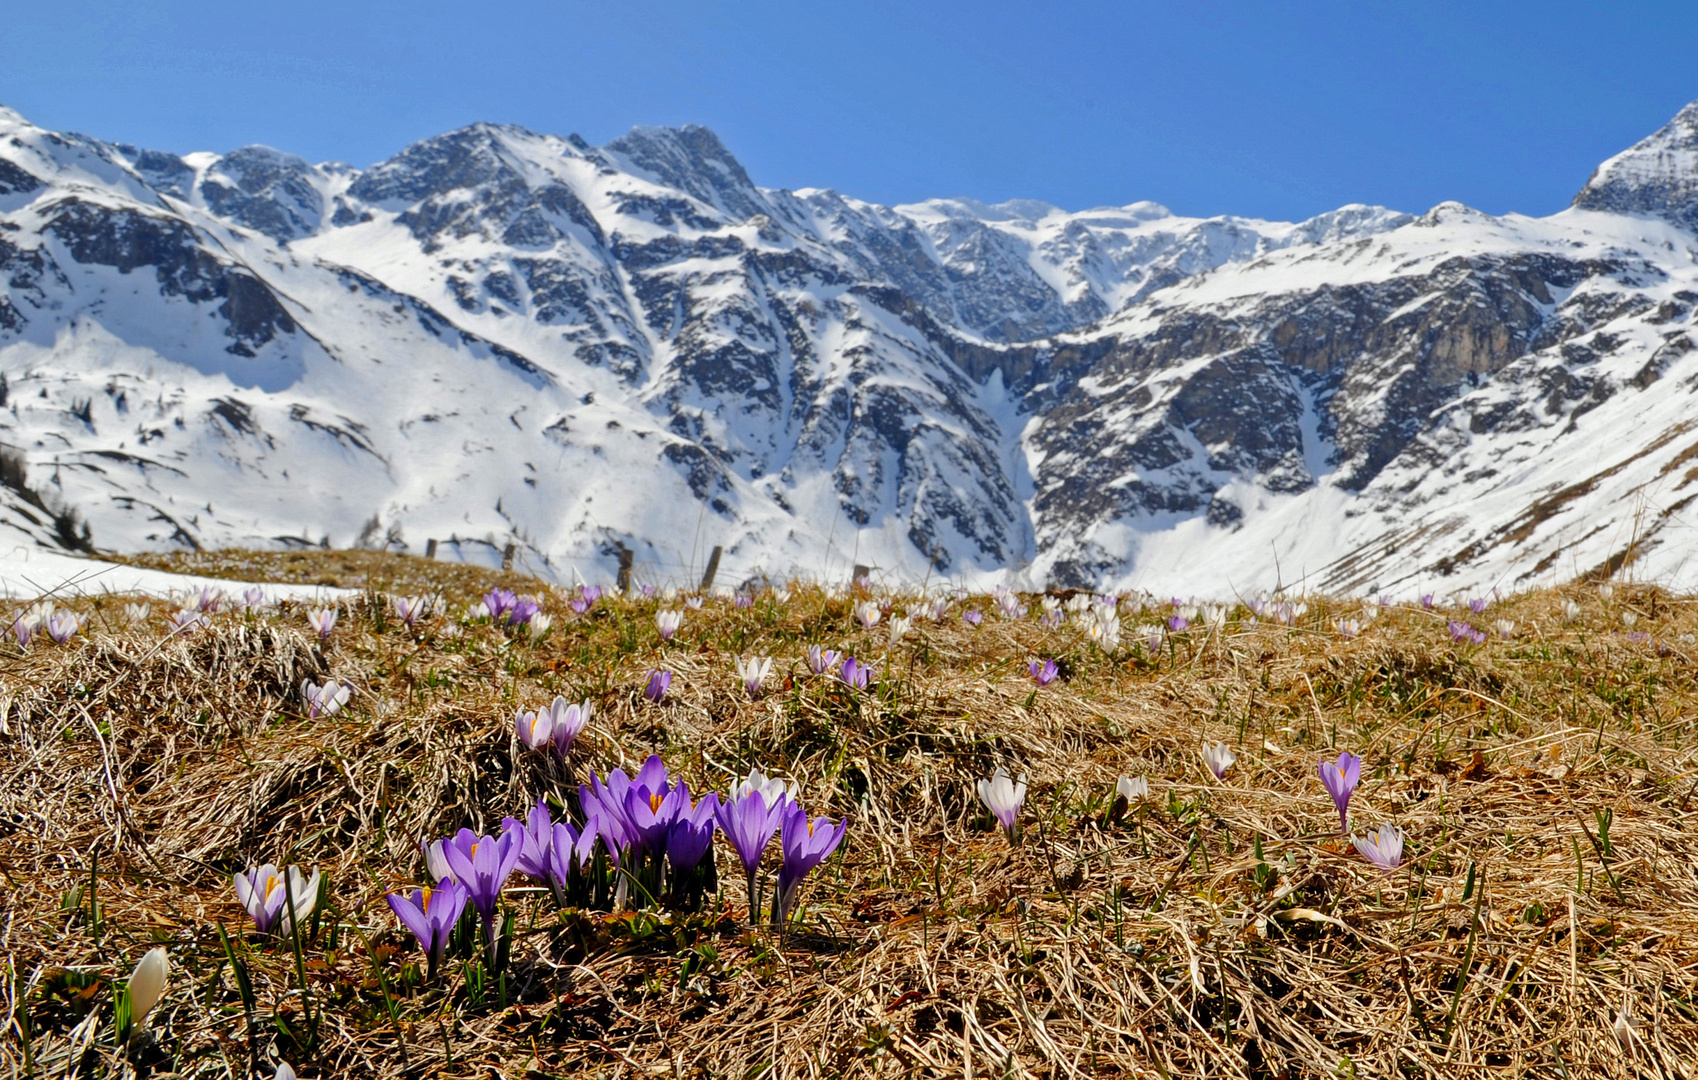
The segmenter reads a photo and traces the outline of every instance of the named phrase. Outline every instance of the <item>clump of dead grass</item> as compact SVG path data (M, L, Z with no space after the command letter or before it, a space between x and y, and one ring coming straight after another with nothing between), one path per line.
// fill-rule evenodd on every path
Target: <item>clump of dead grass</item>
M1694 607L1687 599L1621 585L1607 602L1583 588L1515 596L1487 615L1516 621L1515 635L1474 649L1450 641L1446 613L1394 607L1349 641L1328 630L1352 605L1316 600L1296 628L1254 623L1238 608L1221 630L1196 629L1104 658L1071 630L988 616L982 628L920 620L899 645L854 626L850 597L803 587L784 605L765 595L746 611L712 600L664 647L653 630L654 600L608 600L580 619L549 598L556 627L542 642L433 618L411 634L388 614L381 591L440 592L461 606L501 576L361 554L366 597L350 602L328 643L309 635L301 610L222 616L187 638L119 624L107 599L85 637L0 658L0 871L4 876L6 1061L48 1076L116 1070L109 987L152 942L168 943L176 970L141 1069L240 1076L261 1060L288 1056L305 1076L478 1075L845 1075L1167 1076L1475 1075L1497 1066L1525 1075L1680 1075L1697 1056L1698 840L1691 835ZM442 987L402 988L412 946L380 901L385 890L422 877L418 843L464 825L488 830L545 796L566 804L587 771L634 764L654 751L703 791L757 766L800 780L810 808L854 819L848 841L808 887L803 922L786 937L742 929L737 880L705 917L556 913L526 895L507 1005L479 997L451 972ZM250 965L258 1011L247 1016L215 927L246 931L227 875L257 860L320 865L334 885L301 982L292 953L256 939L237 947ZM1408 837L1404 869L1385 876L1356 856L1314 774L1317 757L1350 748L1365 758L1351 822L1359 832L1393 821ZM511 713L559 694L595 702L597 719L566 768L515 749ZM1000 764L1032 777L1021 845L1010 849L976 803L972 782ZM863 695L807 672L799 657L809 642L847 648L880 667L879 690ZM307 721L298 683L331 675L356 687L347 710ZM751 701L730 669L733 655L777 655L769 692ZM1240 758L1223 783L1207 775L1196 750L1205 738L1229 741ZM1110 805L1116 776L1148 774L1153 798L1118 815ZM1057 656L1068 677L1036 693L1024 670L1030 656ZM642 674L657 665L677 674L667 704L641 700ZM310 1006L325 1018L314 1044L290 1040ZM346 584L346 576L295 554L298 575ZM226 563L276 569L261 555L238 554Z

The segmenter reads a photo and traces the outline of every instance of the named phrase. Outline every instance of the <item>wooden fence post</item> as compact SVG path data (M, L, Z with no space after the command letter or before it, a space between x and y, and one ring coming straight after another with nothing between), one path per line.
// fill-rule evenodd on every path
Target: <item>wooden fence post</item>
M429 538L427 542L425 558L429 560L434 560L437 554L438 542L436 538Z
M859 585L861 579L870 577L870 567L859 564L855 564L853 568L852 584Z
M630 589L632 566L634 554L631 550L621 545L618 552L619 561L616 582L617 590L621 593L627 593Z
M503 551L502 562L501 566L503 571L510 571L512 568L516 547L515 543L509 542Z
M707 593L711 588L718 568L722 553L722 546L716 545L712 550L700 587L701 593Z

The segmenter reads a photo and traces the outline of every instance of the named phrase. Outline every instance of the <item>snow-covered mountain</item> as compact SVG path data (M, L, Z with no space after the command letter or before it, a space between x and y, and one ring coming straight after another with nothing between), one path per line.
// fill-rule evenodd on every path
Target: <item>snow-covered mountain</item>
M1644 572L1687 579L1688 457L1698 456L1693 310L1698 294L1698 105L1599 169L1571 209L1549 218L1491 217L1448 203L1418 217L1356 205L1298 224L1178 217L1151 203L1068 213L1038 202L872 205L825 190L760 189L709 130L640 128L604 146L483 123L422 142L368 169L316 164L265 147L183 157L42 130L0 109L0 441L11 446L0 515L28 543L82 544L75 511L95 548L449 542L462 558L492 558L511 542L535 571L604 577L622 545L636 550L639 575L684 580L722 543L727 575L841 575L857 561L904 580L939 575L1212 592L1301 582L1334 589L1460 589L1570 575L1633 559Z

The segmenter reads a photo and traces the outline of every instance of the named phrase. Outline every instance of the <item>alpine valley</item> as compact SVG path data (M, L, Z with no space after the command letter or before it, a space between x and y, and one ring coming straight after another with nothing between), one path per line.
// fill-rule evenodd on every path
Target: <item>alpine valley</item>
M856 562L891 581L950 580L1222 594L1272 588L1443 594L1616 572L1698 587L1698 102L1653 135L1599 166L1568 209L1549 217L1493 216L1448 202L1417 216L1355 204L1298 224L1177 216L1150 202L1070 213L1038 202L871 205L829 190L761 189L708 129L639 128L605 145L484 123L420 142L363 171L259 147L183 156L44 130L0 108L0 523L21 544L117 551L174 547L383 546L493 562L512 543L521 568L563 581L607 579L622 547L634 550L639 581L691 581L722 544L721 581L795 575L843 579Z

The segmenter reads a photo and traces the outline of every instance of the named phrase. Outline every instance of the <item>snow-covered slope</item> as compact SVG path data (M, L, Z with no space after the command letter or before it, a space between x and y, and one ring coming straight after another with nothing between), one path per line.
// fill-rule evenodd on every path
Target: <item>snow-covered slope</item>
M906 579L938 574L1208 591L1307 581L1337 588L1466 587L1589 570L1634 548L1656 571L1685 576L1680 453L1695 359L1692 106L1666 129L1602 166L1573 209L1548 219L1492 218L1449 203L1419 217L1356 205L1298 224L1178 217L1151 203L1070 213L1039 203L945 200L885 208L822 190L763 190L705 128L637 129L605 146L484 123L424 141L364 171L259 147L183 157L42 130L0 109L0 439L22 453L37 503L80 515L96 548L452 541L461 557L493 558L510 543L541 573L603 575L626 545L646 576L682 579L723 543L727 574L841 574L855 561ZM47 517L31 540L65 539Z

